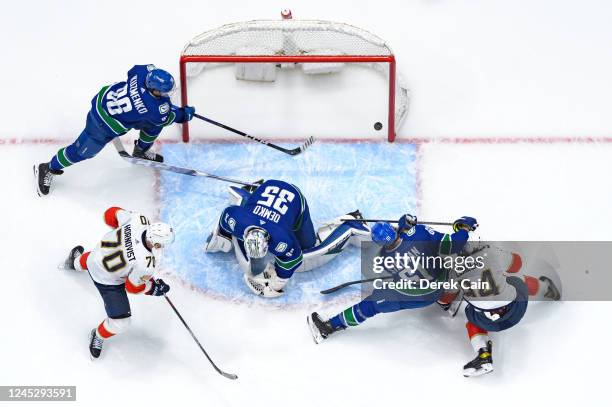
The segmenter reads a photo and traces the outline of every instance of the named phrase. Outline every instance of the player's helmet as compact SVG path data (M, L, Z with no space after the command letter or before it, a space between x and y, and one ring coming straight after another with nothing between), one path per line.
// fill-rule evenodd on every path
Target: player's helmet
M377 243L381 245L387 245L395 241L397 237L397 233L393 227L389 223L385 222L377 222L372 226L371 231L372 240Z
M254 227L250 227L245 230L243 238L244 246L246 253L249 258L256 258L254 259L263 258L267 253L268 249L268 245L269 235L265 229L255 226Z
M154 223L149 226L146 231L146 238L151 244L156 245L166 246L174 242L175 237L173 229L170 225L164 223L158 222L160 223Z
M145 85L149 91L156 91L163 96L169 96L174 89L175 85L175 81L172 75L168 72L164 70L156 68L148 72L148 73L145 79Z

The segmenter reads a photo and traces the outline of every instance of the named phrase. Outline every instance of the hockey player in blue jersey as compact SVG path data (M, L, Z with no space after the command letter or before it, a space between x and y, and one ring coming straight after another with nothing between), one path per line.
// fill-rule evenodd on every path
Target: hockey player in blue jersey
M357 243L361 239L369 237L370 233L369 227L363 222L359 222L361 215L358 210L327 223L315 232L306 199L297 187L284 181L271 179L261 183L257 188L248 189L233 187L229 188L235 204L226 208L222 213L214 231L208 237L205 251L210 252L228 252L233 248L237 259L244 271L244 281L253 293L266 297L277 297L283 294L286 283L296 271L306 271L328 262L336 256L351 242ZM266 264L264 258L268 252L273 255L274 261Z
M478 225L475 218L465 216L456 220L453 225L454 233L447 234L436 231L427 226L417 223L416 217L406 214L399 219L397 232L389 223L379 222L372 227L372 240L376 243L383 245L378 255L385 259L406 255L410 256L411 265L407 265L405 269L398 268L395 264L391 267L384 266L386 272L397 280L413 281L417 283L424 279L430 282L444 282L447 278L447 270L436 265L428 268L413 265L412 257L419 256L425 257L450 256L460 252L468 240L468 233L475 230ZM307 317L307 321L315 342L319 343L335 332L359 325L369 318L380 313L386 313L429 306L440 299L445 289L433 286L429 288L404 288L400 289L384 288L375 288L369 296L328 320L324 320L316 311Z
M46 195L50 192L53 176L62 174L65 168L81 161L94 157L112 140L127 133L131 129L140 130L139 138L134 145L133 156L144 159L162 162L164 157L149 150L164 127L173 123L181 123L191 120L195 112L193 107L187 106L180 108L172 104L169 97L175 86L174 79L171 74L152 65L136 65L128 71L127 80L103 87L92 100L92 107L88 114L85 128L75 142L68 146L61 148L51 160L34 166L34 172L37 183L37 191L40 197Z

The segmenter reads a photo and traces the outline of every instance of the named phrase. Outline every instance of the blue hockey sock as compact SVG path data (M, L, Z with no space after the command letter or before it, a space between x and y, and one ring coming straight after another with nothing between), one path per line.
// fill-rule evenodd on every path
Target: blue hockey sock
M153 144L153 142L146 142L141 139L139 139L138 142L138 147L143 151L147 151Z
M61 148L55 156L51 159L49 168L54 171L58 171L71 165L76 162L81 160L77 157L72 157L72 161L69 156L71 156L69 149L72 145L67 147Z
M157 137L158 136L152 136L141 130L139 134L138 144L139 148L143 151L147 151L153 144Z
M346 327L343 322L341 318L342 313L331 318L330 321L331 325L334 330L339 328L340 327Z
M363 312L362 307L363 301L350 307L330 319L331 326L335 329L339 327L357 326L366 320L370 316Z

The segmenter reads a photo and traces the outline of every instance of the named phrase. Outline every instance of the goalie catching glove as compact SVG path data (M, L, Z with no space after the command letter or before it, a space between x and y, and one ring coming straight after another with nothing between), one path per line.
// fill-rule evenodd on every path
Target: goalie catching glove
M245 273L244 280L248 287L254 294L269 298L273 298L281 296L284 292L283 289L288 280L278 277L273 263L269 263L263 272L257 275L253 275L249 273Z

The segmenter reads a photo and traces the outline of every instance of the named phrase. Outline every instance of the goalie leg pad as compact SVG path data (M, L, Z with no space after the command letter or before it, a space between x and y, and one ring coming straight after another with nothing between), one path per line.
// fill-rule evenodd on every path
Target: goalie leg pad
M217 225L215 231L209 235L205 248L205 252L217 252L221 251L226 253L232 250L232 242L231 238L227 236L221 231L219 226Z
M371 236L371 232L370 227L365 223L358 220L362 217L360 212L357 210L350 213L339 217L329 222L325 222L323 226L318 229L317 236L320 242L324 242L334 231L340 227L348 227L351 231L351 243L359 247L360 242L366 240L370 240ZM355 221L345 221L345 219L355 219Z

